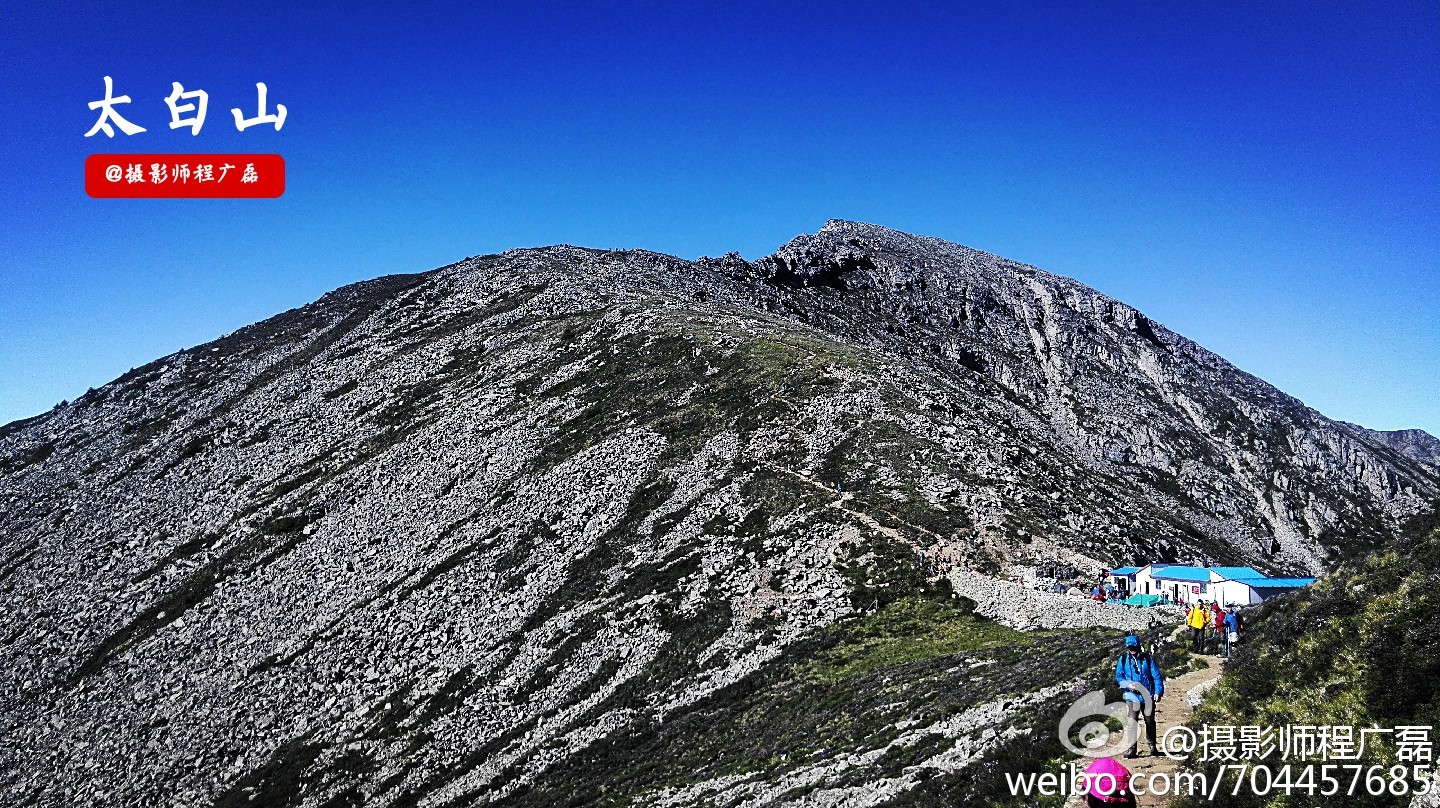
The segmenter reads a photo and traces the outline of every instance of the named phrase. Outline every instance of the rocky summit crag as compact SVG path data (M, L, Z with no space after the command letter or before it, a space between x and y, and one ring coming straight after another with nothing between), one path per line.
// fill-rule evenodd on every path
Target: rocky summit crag
M919 552L986 574L1029 575L1042 566L1091 575L1113 564L1195 559L1305 574L1372 549L1440 493L1435 439L1421 433L1398 437L1332 421L1127 306L1076 282L973 249L864 224L834 221L753 263L734 255L692 262L650 252L548 247L473 258L428 272L375 279L137 369L48 413L0 429L0 805L770 805L954 804L985 789L997 756L1037 755L1054 706L1091 681L1107 649L1091 630L1026 634L971 617L918 569Z

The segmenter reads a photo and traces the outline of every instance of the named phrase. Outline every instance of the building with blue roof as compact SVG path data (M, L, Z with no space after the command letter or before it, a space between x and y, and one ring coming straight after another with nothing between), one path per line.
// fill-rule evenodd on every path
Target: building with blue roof
M1130 595L1161 595L1173 603L1187 604L1195 602L1212 603L1217 602L1224 606L1257 604L1270 597L1311 584L1315 578L1272 578L1250 567L1234 566L1200 567L1182 564L1155 563L1140 567L1126 566L1109 572L1112 583Z
M1213 593L1222 605L1249 605L1259 603L1270 597L1312 584L1315 579L1306 577L1274 578L1260 574L1255 575L1228 576L1217 582L1212 586Z

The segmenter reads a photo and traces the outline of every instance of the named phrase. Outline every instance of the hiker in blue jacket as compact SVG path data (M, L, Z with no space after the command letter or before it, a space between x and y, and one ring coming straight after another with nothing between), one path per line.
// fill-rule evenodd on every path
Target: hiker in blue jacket
M1234 645L1238 643L1240 627L1240 620L1237 609L1232 608L1225 616L1223 620L1223 625L1225 634L1224 655L1227 659L1231 655Z
M1164 692L1164 677L1158 665L1150 654L1146 652L1137 636L1130 634L1125 637L1125 650L1117 661L1115 677L1129 710L1130 720L1137 722L1143 717L1151 756L1157 755L1156 726L1153 704L1160 701ZM1125 754L1126 759L1138 757L1139 738L1138 733L1135 742ZM1139 691L1141 687L1150 694L1151 700L1148 704Z

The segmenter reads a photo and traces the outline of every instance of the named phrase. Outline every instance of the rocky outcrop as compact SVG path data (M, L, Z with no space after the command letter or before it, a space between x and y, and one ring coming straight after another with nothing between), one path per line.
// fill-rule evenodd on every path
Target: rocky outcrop
M1192 708L1198 708L1203 702L1207 693L1216 686L1219 680L1218 674L1215 678L1208 679L1187 691L1186 696L1187 702Z
M614 748L748 686L816 632L880 607L916 579L920 557L991 572L1058 562L1087 576L1117 563L1208 558L1277 572L1315 570L1326 557L1359 552L1440 490L1436 469L1321 415L1124 305L1075 282L958 245L851 222L832 222L753 265L736 255L691 262L653 253L554 247L473 258L422 274L391 276L338 290L309 305L149 364L44 415L0 428L0 609L8 618L0 646L0 803L44 805L444 805L526 800L555 770L595 747ZM1029 694L1059 682L1029 670L986 687ZM994 698L992 692L946 703L954 716ZM811 764L865 750L813 746ZM627 780L637 794L660 786Z
M1423 430L1413 429L1386 431L1371 430L1354 424L1343 424L1362 436L1368 438L1392 449L1409 459L1440 470L1440 438L1436 438Z

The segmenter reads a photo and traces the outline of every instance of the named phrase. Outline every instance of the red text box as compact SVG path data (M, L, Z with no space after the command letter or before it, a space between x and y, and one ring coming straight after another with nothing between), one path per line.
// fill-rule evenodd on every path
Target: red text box
M86 193L93 198L277 198L285 191L285 162L279 154L92 154L86 160L84 173Z

